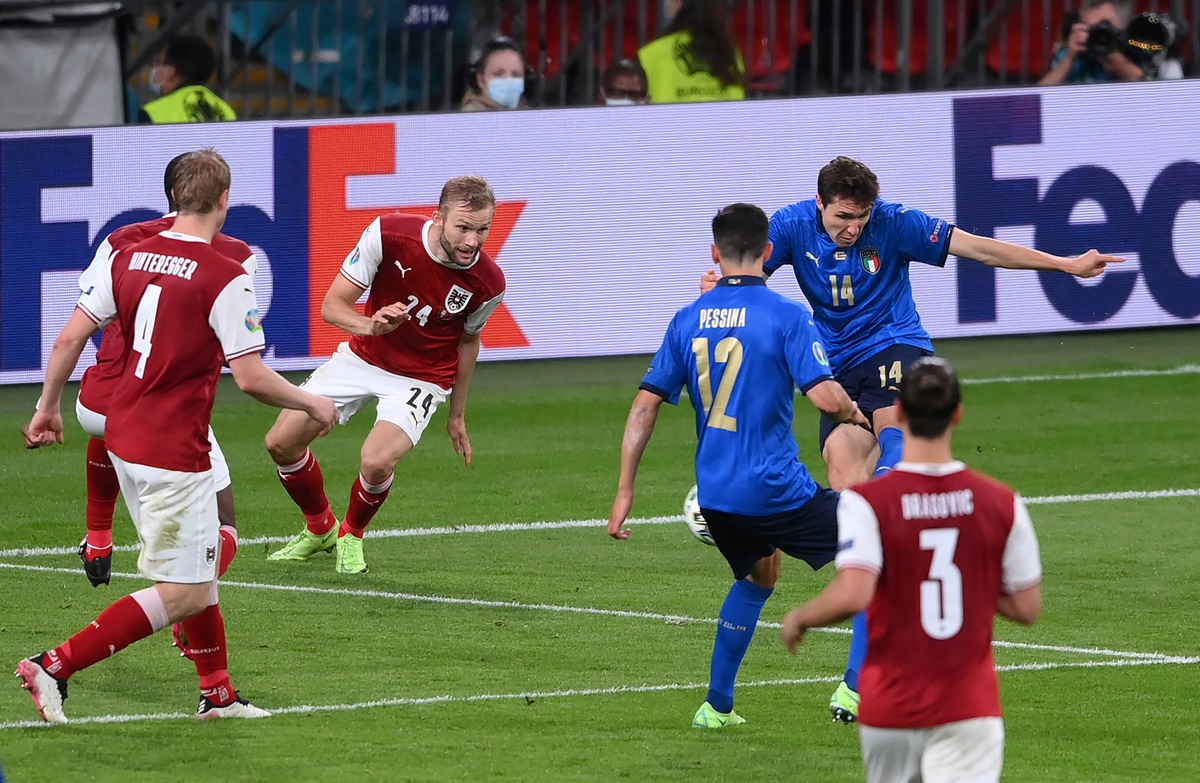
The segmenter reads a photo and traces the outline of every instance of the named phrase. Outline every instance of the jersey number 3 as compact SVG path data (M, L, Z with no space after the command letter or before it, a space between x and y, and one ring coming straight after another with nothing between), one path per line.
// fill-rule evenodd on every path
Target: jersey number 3
M709 342L707 338L693 338L693 347L697 367L698 383L704 412L707 418L707 426L737 432L737 419L725 413L743 360L743 346L735 337L726 337L717 343L713 357L716 362L726 364L726 368L722 376L714 398L710 371Z
M140 301L135 316L132 350L140 356L134 371L135 377L140 379L144 377L148 358L152 349L152 336L156 321L160 298L162 290L159 285L150 284L146 288Z
M928 579L920 583L920 607L922 628L929 637L938 640L945 640L954 636L961 630L963 623L963 595L962 574L953 561L960 530L954 528L921 530L919 536L920 549L933 552Z

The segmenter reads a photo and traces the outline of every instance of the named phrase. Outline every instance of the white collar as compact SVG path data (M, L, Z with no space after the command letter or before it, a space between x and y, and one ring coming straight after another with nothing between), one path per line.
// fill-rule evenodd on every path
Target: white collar
M186 234L171 230L165 230L160 232L160 236L183 241L195 242L205 244L210 244L207 240L192 235Z
M895 465L895 470L931 476L945 476L965 470L966 466L963 462L955 460L947 463L930 463L902 462Z
M481 253L476 255L476 259L469 265L465 266L444 262L439 258L435 254L430 247L429 242L429 231L433 224L432 219L428 219L424 225L422 233L422 239L424 248L431 259L436 263L444 267L456 270L464 270L472 268L479 260Z

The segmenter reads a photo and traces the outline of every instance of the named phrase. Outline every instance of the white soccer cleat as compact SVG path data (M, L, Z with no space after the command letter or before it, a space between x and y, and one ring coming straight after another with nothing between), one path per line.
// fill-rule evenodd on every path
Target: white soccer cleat
M202 696L195 716L198 720L208 720L222 718L263 718L272 715L269 711L257 707L240 697L236 697L234 701L224 706L218 706L206 697Z
M68 720L63 710L63 704L67 696L67 683L50 675L34 658L19 661L15 674L22 682L22 687L28 691L43 720L50 723L66 724Z

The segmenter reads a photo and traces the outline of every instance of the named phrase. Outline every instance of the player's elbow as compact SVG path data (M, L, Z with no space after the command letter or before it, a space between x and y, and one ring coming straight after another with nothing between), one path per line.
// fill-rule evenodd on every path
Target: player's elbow
M1021 624L1028 625L1034 624L1040 616L1042 609L1042 599L1039 585L1004 596L1001 601L1000 608L1001 613L1008 619Z

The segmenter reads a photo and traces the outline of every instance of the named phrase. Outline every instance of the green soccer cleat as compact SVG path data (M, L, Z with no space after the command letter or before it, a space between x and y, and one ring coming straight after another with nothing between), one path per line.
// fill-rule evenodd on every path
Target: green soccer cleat
M279 550L267 557L269 561L301 561L309 559L317 553L322 551L329 552L335 548L339 525L335 525L325 536L318 536L305 529Z
M857 722L860 698L858 693L853 690L843 681L839 685L830 699L829 708L832 715L833 722L840 722L848 724Z
M732 710L728 713L721 713L717 711L706 700L697 711L693 719L692 726L698 728L717 729L746 723L745 719Z
M363 540L351 534L347 534L337 539L336 545L337 555L336 569L339 574L353 574L364 573L369 570L363 555Z

